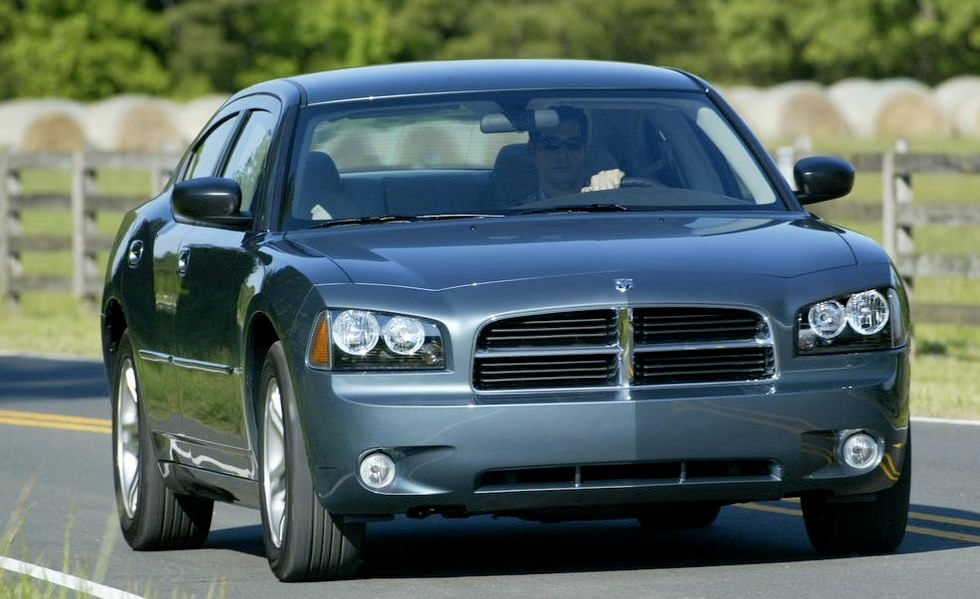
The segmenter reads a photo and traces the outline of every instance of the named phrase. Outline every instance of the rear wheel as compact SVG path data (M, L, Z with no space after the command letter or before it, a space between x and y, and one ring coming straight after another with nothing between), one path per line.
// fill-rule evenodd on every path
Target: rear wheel
M802 496L801 503L807 533L812 545L822 554L836 556L852 554L877 554L893 552L903 540L908 516L910 496L911 462L911 437L906 445L902 470L899 479L892 487L874 494L861 502L835 502L831 496L824 494Z
M713 503L687 503L685 504L670 504L657 507L655 510L638 517L640 524L645 528L653 530L663 530L693 528L703 528L711 525L717 519L722 505Z
M295 396L288 374L284 352L279 342L269 349L260 380L261 403L260 408L262 414L260 471L263 533L267 555L273 573L282 581L320 580L352 576L357 569L365 525L345 523L324 509L315 494L304 442L296 411Z
M207 538L211 522L213 507L213 500L177 494L165 485L156 458L149 429L144 416L138 379L130 336L126 330L119 341L112 381L112 398L114 484L118 513L124 537L133 549L146 550L192 548L201 546Z

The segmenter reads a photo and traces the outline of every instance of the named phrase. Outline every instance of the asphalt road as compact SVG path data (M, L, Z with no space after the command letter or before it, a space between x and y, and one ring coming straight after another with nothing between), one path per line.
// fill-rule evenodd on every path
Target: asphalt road
M542 524L494 518L403 520L369 525L366 557L357 580L285 585L274 580L264 557L257 511L217 504L211 536L203 550L139 553L130 550L119 533L112 494L107 390L101 363L0 356L0 558L41 566L142 596L313 597L765 597L977 597L980 587L980 479L976 456L980 453L980 425L914 422L913 516L905 541L895 555L840 559L823 559L809 547L797 502L772 502L726 507L712 528L651 534L630 521ZM16 573L0 571L0 590L20 579Z

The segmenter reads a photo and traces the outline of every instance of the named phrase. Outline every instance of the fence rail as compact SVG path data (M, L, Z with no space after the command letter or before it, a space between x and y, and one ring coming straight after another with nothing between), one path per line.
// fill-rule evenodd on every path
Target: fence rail
M0 151L0 295L15 303L25 291L69 291L77 297L95 299L101 292L103 273L96 256L111 247L112 237L100 233L96 225L97 213L105 211L122 212L146 200L149 194L120 196L103 194L99 189L99 173L105 169L148 172L151 189L160 189L175 161L175 156L158 154L128 154L98 152L11 154ZM71 213L72 231L70 235L24 234L21 224L22 214L29 210L65 210ZM72 257L71 275L26 274L20 262L24 252L54 253L69 252ZM40 193L23 191L22 176L28 170L69 173L70 189L67 193L46 192Z
M39 290L69 291L77 297L95 299L101 291L103 271L96 256L111 247L112 237L99 232L95 222L99 212L122 212L146 199L150 194L121 196L105 194L99 190L99 172L108 169L147 172L152 190L160 189L176 160L174 155L89 152L66 154L10 154L0 150L0 296L15 301L26 291ZM980 226L980 202L958 204L914 203L912 177L914 173L980 174L980 155L959 155L910 153L899 142L893 150L885 153L866 153L847 156L858 172L881 173L883 185L881 203L850 200L817 205L814 211L833 220L882 222L883 244L912 288L916 277L955 277L980 278L980 255L948 255L921 253L914 247L914 227L929 225L955 227ZM72 235L24 234L21 229L21 216L25 210L70 210L72 223ZM980 306L913 303L914 316L921 321L980 325ZM20 258L24 252L71 253L72 269L71 275L41 275L24 273ZM21 181L24 171L40 169L70 173L70 191L66 193L29 193L23 191Z

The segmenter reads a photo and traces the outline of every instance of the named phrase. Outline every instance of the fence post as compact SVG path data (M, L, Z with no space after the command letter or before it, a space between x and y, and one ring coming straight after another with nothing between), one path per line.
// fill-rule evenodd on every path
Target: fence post
M8 224L9 212L8 187L8 154L6 148L0 148L0 297L7 298L10 290L10 274L9 255L10 251L9 238L10 233Z
M71 186L70 199L72 222L72 259L73 263L72 280L72 294L76 297L81 298L84 292L85 266L85 239L86 235L85 210L86 177L85 166L85 157L83 151L79 150L74 153L72 159Z
M912 226L899 218L902 208L911 204L914 198L912 187L912 174L906 167L898 168L899 157L908 153L908 142L901 138L896 140L892 148L883 155L882 164L882 226L883 246L896 265L901 264L908 266L907 270L914 269L915 247ZM914 272L901 273L910 290L914 281Z
M896 218L895 241L897 255L904 258L903 262L914 265L915 257L915 246L913 234L913 227L901 217L902 209L911 205L913 201L912 174L908 167L896 168L895 177L895 206ZM895 143L896 155L908 154L909 149L907 140L899 138ZM912 289L914 282L914 266L911 266L912 272L905 273L903 276L909 289Z
M896 236L897 220L895 200L895 148L889 148L882 156L882 236L884 248L891 259L897 264L898 258L896 243Z

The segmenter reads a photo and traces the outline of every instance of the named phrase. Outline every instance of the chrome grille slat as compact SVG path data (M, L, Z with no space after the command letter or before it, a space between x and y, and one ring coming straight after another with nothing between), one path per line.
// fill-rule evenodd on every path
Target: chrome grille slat
M738 382L767 380L775 376L775 355L768 324L760 314L740 308L682 307L675 306L585 310L510 318L489 323L480 332L474 357L473 384L478 391L515 391L560 388L583 388Z

